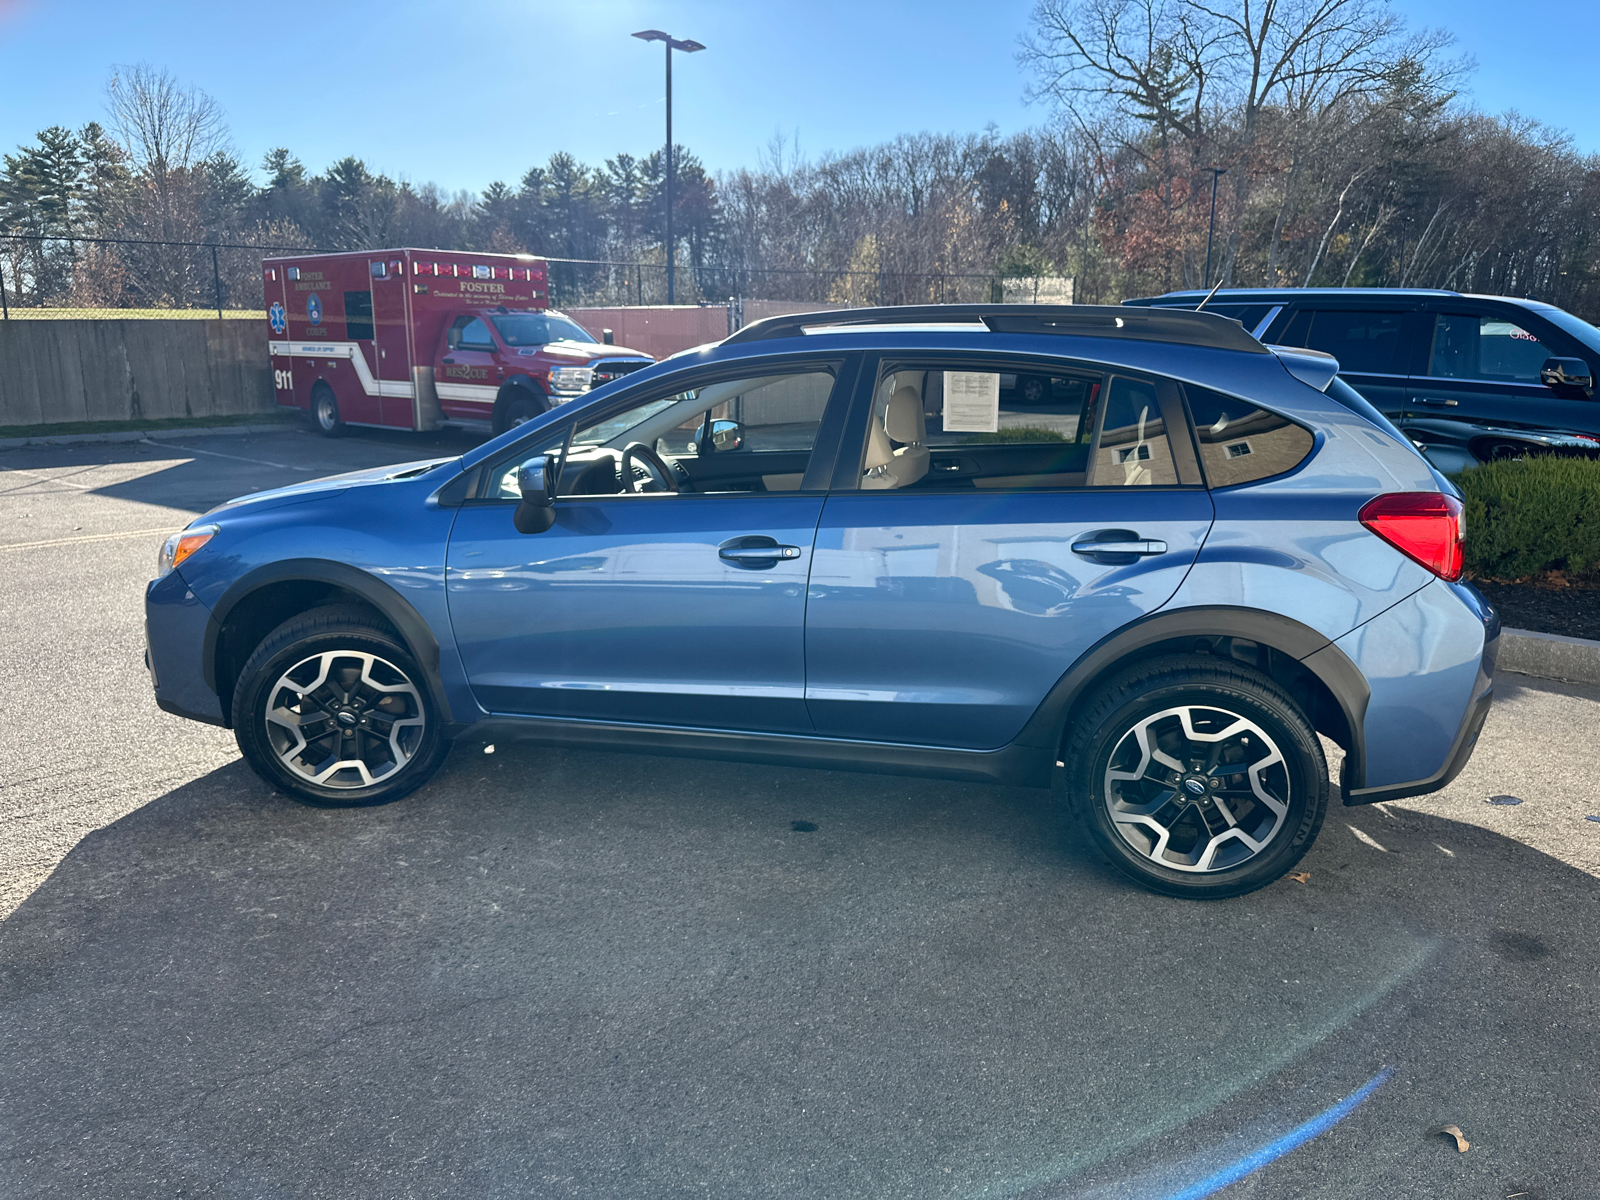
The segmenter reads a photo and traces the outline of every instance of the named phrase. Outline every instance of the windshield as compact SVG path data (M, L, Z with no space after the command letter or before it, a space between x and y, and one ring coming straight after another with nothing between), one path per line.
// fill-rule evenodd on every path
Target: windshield
M491 319L505 344L512 347L536 346L562 340L594 344L597 340L580 326L566 317L546 313L512 312L492 316Z
M1586 349L1600 351L1600 329L1576 316L1553 306L1541 306L1534 311L1580 341Z

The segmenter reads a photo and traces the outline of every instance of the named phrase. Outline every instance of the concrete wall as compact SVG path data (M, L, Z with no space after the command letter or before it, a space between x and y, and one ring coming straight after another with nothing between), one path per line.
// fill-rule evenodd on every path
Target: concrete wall
M234 415L276 411L264 323L251 320L160 320L0 320L0 426Z

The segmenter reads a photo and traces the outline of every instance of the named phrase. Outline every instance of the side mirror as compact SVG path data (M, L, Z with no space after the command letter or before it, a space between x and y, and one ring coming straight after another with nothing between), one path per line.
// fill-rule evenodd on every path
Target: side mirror
M1540 382L1551 388L1567 387L1588 390L1593 389L1593 373L1588 364L1582 359L1553 357L1546 360L1540 370Z
M712 421L709 438L712 450L719 453L735 451L743 447L743 428L738 422L726 419Z
M517 471L517 480L521 498L512 518L518 533L529 534L541 533L551 528L555 521L555 496L558 459L552 453L522 462Z

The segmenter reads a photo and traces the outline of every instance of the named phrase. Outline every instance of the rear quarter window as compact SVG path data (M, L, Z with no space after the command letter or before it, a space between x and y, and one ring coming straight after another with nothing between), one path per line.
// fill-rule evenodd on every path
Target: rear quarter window
M1313 433L1287 418L1231 396L1191 385L1185 389L1197 436L1201 460L1209 486L1216 488L1251 482L1288 472L1304 461L1314 445Z

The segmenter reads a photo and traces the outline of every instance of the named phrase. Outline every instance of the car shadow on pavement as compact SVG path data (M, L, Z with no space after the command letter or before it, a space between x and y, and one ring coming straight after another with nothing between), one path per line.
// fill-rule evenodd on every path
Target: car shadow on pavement
M237 762L182 787L84 840L0 930L0 1192L8 1196L402 1196L767 1197L1168 1196L1228 1168L1378 1078L1345 1120L1261 1169L1260 1195L1574 1196L1600 1176L1593 1108L1600 882L1514 841L1435 816L1336 807L1298 879L1238 900L1205 904L1154 897L1127 885L1059 820L1048 793L935 781L515 746L460 746L434 785L384 809L315 810L275 795ZM1469 1153L1427 1130L1448 1122L1467 1133Z

